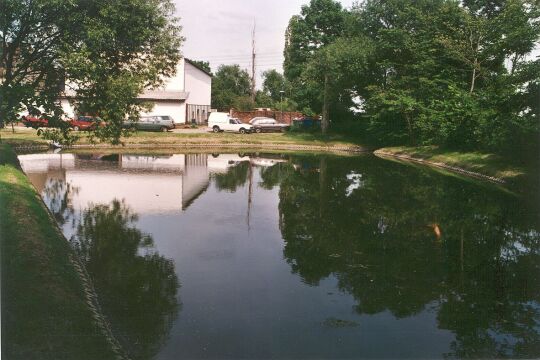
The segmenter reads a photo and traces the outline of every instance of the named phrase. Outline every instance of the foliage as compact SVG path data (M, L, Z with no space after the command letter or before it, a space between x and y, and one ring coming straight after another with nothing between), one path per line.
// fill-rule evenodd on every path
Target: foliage
M112 2L100 0L90 2L81 0L39 0L33 1L5 0L3 7L0 29L3 39L2 57L3 79L1 89L0 116L12 122L18 112L25 111L51 119L60 129L44 133L52 137L67 137L66 124L59 121L63 114L58 102L59 95L74 93L73 103L78 113L99 115L109 126L98 128L94 135L98 140L119 144L121 135L126 135L121 126L124 118L137 119L139 112L149 105L138 102L137 97L145 88L154 88L161 85L164 77L172 75L180 58L180 46L182 39L177 21L173 15L174 6L170 0L125 0Z
M301 107L309 107L317 112L322 109L323 89L327 88L332 120L351 117L350 109L357 108L365 112L366 132L381 145L400 144L437 144L452 148L479 149L501 152L518 150L524 152L538 150L539 127L538 98L539 61L529 56L540 38L540 10L537 2L528 0L468 1L459 2L451 0L421 0L416 2L369 0L353 6L349 11L342 11L338 21L335 8L323 10L325 15L334 18L335 27L315 26L314 19L321 22L325 16L314 16L321 7L315 5L316 1L303 8L301 14L292 17L286 34L285 57L285 77L294 84L295 98ZM326 32L325 38L317 32Z
M251 84L250 77L246 70L241 69L239 65L235 64L236 65L221 65L214 76L212 82L212 100L211 98L212 107L221 110L228 110L233 107L235 102L238 97L249 96L251 92Z
M188 60L193 63L198 67L202 69L207 72L207 73L212 74L212 73L209 61L195 60L190 60L192 59Z
M331 44L343 34L345 27L345 21L346 13L342 8L340 3L333 0L311 0L309 4L302 6L300 15L296 15L291 18L286 33L284 55L284 74L294 90L291 94L293 100L299 104L300 108L308 107L319 112L322 108L322 97L323 89L317 84L306 80L304 73L306 63L317 58L319 49Z

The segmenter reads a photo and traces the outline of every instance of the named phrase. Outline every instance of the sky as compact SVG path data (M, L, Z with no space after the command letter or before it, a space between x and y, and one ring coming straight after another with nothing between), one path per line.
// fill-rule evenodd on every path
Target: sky
M180 18L180 23L183 27L182 33L186 40L181 51L186 58L197 60L209 61L213 72L222 64L238 64L251 74L251 53L252 31L255 22L256 60L257 88L261 87L261 75L263 71L270 69L276 69L282 73L283 52L285 31L289 20L292 16L300 13L302 5L308 3L308 0L174 0L177 14ZM356 0L341 0L343 7L349 8Z

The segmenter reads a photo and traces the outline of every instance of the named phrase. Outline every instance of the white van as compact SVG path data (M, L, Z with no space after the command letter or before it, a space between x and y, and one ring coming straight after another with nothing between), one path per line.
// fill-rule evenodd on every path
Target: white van
M217 133L221 131L229 131L238 132L242 134L246 133L250 133L252 130L252 125L243 123L238 119L230 117L229 113L219 112L212 112L209 116L208 123L208 127L212 129L213 132Z

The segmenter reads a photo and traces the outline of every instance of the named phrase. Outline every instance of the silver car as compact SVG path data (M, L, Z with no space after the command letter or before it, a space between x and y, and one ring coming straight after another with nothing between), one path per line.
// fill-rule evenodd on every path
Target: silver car
M148 130L161 131L165 132L171 130L175 128L175 124L171 116L141 116L138 122L132 122L130 121L124 122L124 127L129 128L135 128L138 130Z
M253 118L249 123L253 125L253 129L256 133L276 131L279 132L283 132L289 129L290 127L289 125L280 123L276 120L272 118L264 118L261 117L257 118Z

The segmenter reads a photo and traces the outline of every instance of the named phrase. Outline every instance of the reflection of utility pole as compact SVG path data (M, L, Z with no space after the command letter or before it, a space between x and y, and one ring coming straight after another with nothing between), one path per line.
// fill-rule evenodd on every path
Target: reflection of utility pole
M253 171L252 167L251 158L250 158L249 162L248 175L249 173L248 182L248 198L247 215L246 222L247 220L248 233L250 230L250 217L252 202L252 193L253 175Z
M252 62L251 91L251 95L252 101L255 101L256 94L255 89L255 81L256 83L255 76L255 61L256 57L255 48L255 31L256 25L255 21L254 21L252 33Z

